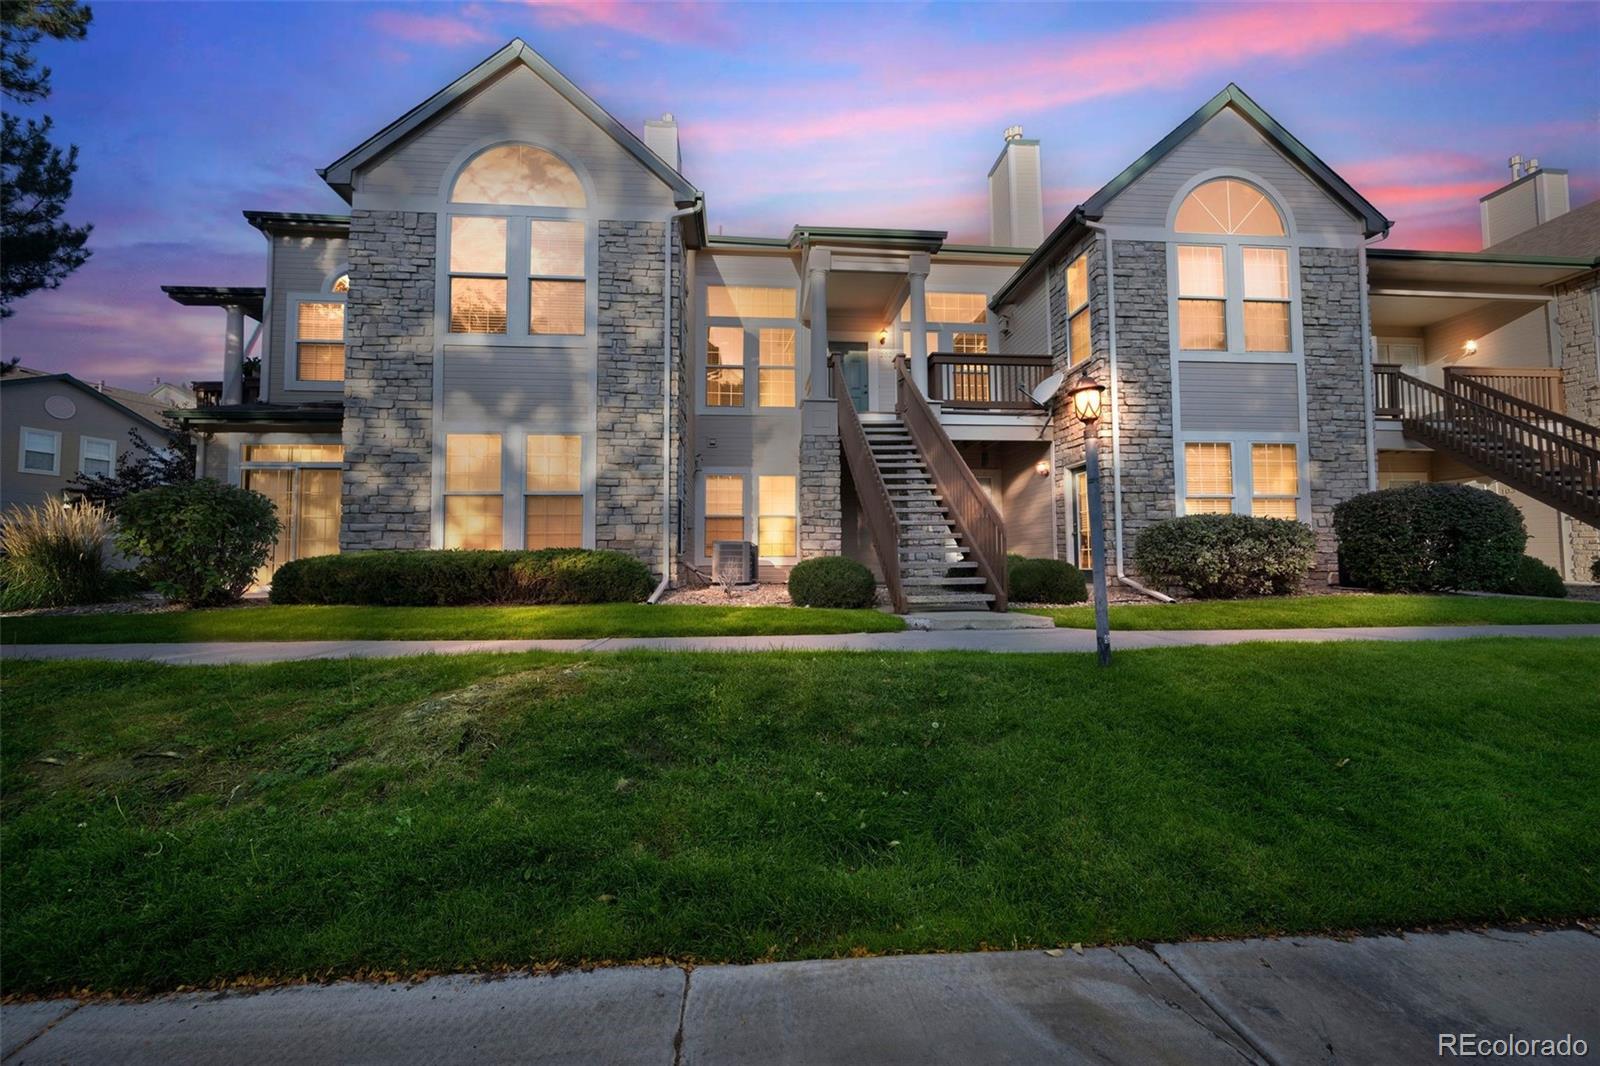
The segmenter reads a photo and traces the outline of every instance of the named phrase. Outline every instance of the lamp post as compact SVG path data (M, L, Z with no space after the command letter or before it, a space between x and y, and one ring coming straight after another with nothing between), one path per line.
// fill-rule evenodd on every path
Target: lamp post
M1110 662L1109 624L1105 567L1105 548L1100 486L1099 451L1099 424L1105 387L1096 382L1085 373L1069 390L1074 413L1084 426L1088 506L1097 652L1099 664L1106 667Z

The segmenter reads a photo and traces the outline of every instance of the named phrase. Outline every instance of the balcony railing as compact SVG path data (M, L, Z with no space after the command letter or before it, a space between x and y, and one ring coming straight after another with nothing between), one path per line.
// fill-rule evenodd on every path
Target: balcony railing
M929 356L929 399L947 408L1010 410L1015 411L1036 410L1029 397L1031 390L1051 374L1053 361L1049 355L1017 355L936 353Z
M196 398L196 407L201 408L210 408L222 406L222 392L223 382L219 380L195 380L190 383ZM253 403L258 401L260 392L260 376L244 376L243 381L243 403Z
M1447 389L1451 387L1453 378L1477 383L1558 414L1565 414L1562 370L1557 368L1472 367L1445 367L1445 384Z

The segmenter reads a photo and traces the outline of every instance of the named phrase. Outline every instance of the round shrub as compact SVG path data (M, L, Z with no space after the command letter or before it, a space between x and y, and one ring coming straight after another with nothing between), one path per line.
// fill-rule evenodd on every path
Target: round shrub
M54 496L37 507L12 507L0 516L0 609L11 610L66 606L97 602L118 592L113 572L107 568L103 549L112 527L105 507L90 503L70 507Z
M876 583L870 570L856 561L842 557L819 557L800 562L792 568L788 582L788 590L792 602L799 606L837 608L863 608L873 606Z
M248 489L227 486L209 478L143 490L126 497L119 506L117 545L126 556L142 558L141 569L156 590L168 598L190 606L218 605L236 601L243 595L270 554L281 527L270 499Z
M1566 585L1558 571L1532 556L1523 555L1518 563L1514 578L1500 591L1520 595L1553 598L1564 598L1569 594Z
M1007 556L1007 593L1009 601L1019 603L1039 603L1064 604L1081 602L1087 599L1086 577L1078 568L1061 560L1046 558L1026 558L1015 554Z
M1284 595L1296 591L1315 559L1315 539L1309 527L1297 521L1230 514L1200 514L1165 520L1143 530L1135 543L1134 565L1141 574L1159 586L1185 589L1196 598L1235 598L1243 596Z
M392 606L439 606L502 603L563 604L643 601L656 584L646 563L624 553L570 548L529 551L449 550L406 550L358 552L296 560L277 569L271 589L271 602L286 604L342 604Z
M1521 514L1507 498L1486 490L1458 484L1428 483L1381 490L1353 497L1335 506L1334 521L1342 568L1351 584L1380 591L1426 592L1455 589L1498 590L1514 579L1527 539Z

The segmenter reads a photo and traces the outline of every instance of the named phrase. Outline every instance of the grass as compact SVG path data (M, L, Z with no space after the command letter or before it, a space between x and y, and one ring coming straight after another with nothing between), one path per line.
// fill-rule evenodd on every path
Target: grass
M37 616L8 619L0 626L0 641L7 643L140 643L387 639L500 639L807 634L898 631L905 627L901 618L875 610L679 605L606 604L581 606L364 607L360 606L256 606L146 614L114 614L71 616Z
M1498 625L1600 623L1600 602L1522 599L1474 596L1385 594L1381 595L1322 595L1223 601L1190 601L1167 605L1111 606L1110 623L1113 630L1173 630L1348 627L1369 626ZM1089 629L1095 625L1091 605L1024 611L1053 618L1057 627Z
M1498 640L1444 643L1239 646L1125 652L1104 672L1087 656L986 656L977 654L487 655L222 667L76 662L8 662L0 713L0 845L7 863L0 919L7 992L158 989L235 979L454 969L652 957L745 960L1083 943L1600 914L1600 640Z

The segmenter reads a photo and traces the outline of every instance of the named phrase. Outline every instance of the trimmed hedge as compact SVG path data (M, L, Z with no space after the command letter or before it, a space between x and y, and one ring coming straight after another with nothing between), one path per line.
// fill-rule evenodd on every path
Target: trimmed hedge
M646 564L625 553L569 548L530 551L432 550L367 551L300 559L281 566L274 576L270 600L280 604L339 604L393 606L440 606L501 603L574 604L644 601L656 582Z
M1007 593L1009 602L1064 604L1083 602L1087 599L1086 576L1076 567L1062 560L1046 558L1029 558L1012 554L1007 556Z
M788 589L792 603L798 606L835 608L865 608L873 605L876 581L868 567L848 558L832 556L814 558L800 562L792 568L788 581Z
M1285 595L1296 591L1315 560L1315 539L1310 528L1298 521L1231 514L1200 514L1164 520L1143 530L1135 543L1134 567L1151 582L1170 589L1183 588L1196 598L1235 598L1244 596Z
M213 606L237 601L250 586L271 552L281 528L274 503L264 495L207 478L146 489L125 497L118 507L117 546L126 557L141 559L140 571L163 596L189 606Z
M1349 583L1380 591L1424 592L1457 589L1498 591L1515 579L1527 538L1521 514L1509 499L1489 491L1460 484L1427 483L1369 492L1343 501L1334 508L1334 528L1339 541L1341 566Z
M1518 563L1515 577L1500 591L1521 595L1554 598L1564 598L1569 594L1566 585L1558 571L1532 556L1523 555Z

